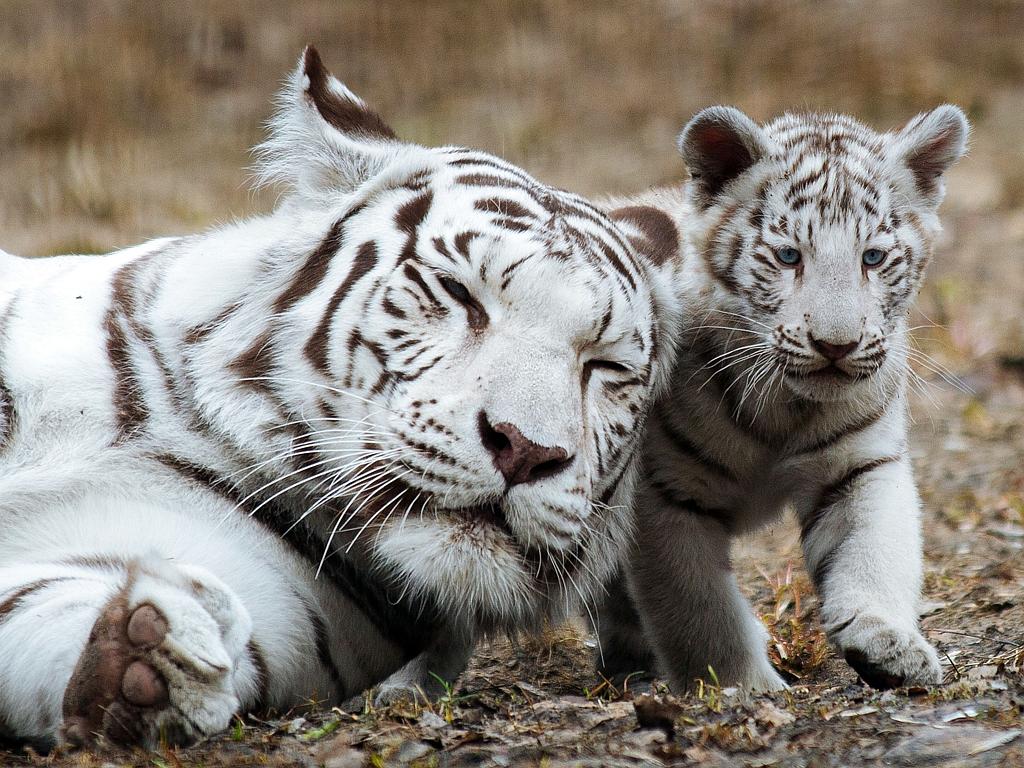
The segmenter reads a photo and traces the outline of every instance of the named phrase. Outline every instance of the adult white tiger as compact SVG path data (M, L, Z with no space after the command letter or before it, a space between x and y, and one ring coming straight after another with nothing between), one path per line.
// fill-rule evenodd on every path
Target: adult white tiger
M479 632L520 629L571 611L605 579L629 528L623 505L633 480L634 452L652 393L670 369L676 300L657 262L672 246L660 248L646 220L620 227L577 196L549 188L492 155L456 148L429 149L400 142L376 114L334 79L311 48L292 79L264 152L266 178L288 181L293 190L273 214L195 237L161 240L106 256L26 260L0 254L0 729L19 738L82 743L96 734L131 743L182 742L225 728L234 712L264 705L288 706L314 695L338 702L387 677L384 693L458 675Z
M960 109L947 105L919 116L895 133L878 134L848 116L787 114L761 127L733 108L714 107L699 113L682 132L679 145L692 177L684 193L655 193L645 201L674 214L684 237L683 327L672 391L654 408L647 445L645 483L638 500L639 551L630 564L630 582L657 662L677 688L686 688L713 667L722 683L769 691L784 685L766 656L767 633L743 599L730 570L729 549L732 537L768 523L789 505L799 517L806 564L821 598L821 621L831 641L866 682L879 687L940 681L938 656L918 631L917 615L921 576L920 504L907 451L908 312L920 286L939 225L936 211L943 196L942 173L963 154L969 127ZM602 629L607 674L653 669L650 654L628 601L620 594L609 601Z

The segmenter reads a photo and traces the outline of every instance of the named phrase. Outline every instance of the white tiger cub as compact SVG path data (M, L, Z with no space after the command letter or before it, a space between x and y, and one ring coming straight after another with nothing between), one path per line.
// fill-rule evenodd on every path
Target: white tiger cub
M913 119L899 132L878 134L846 115L787 114L761 127L734 108L712 107L698 114L683 130L678 144L692 177L683 192L654 192L643 200L673 214L683 237L683 325L671 391L654 408L645 449L645 481L638 497L638 549L629 565L628 583L655 659L641 636L639 621L621 591L607 603L602 622L605 673L612 675L660 667L675 688L685 689L713 668L721 683L768 691L785 686L766 654L767 633L740 593L730 567L730 543L735 536L767 524L789 506L798 516L806 564L820 597L820 617L829 639L863 680L877 687L938 683L941 677L937 654L920 633L917 620L922 568L920 507L907 446L908 314L921 283L939 225L937 210L944 193L942 175L965 151L969 127L961 110L948 104Z
M645 221L616 223L578 196L550 188L493 155L457 148L430 149L401 142L376 114L328 73L311 48L288 85L265 152L265 176L290 182L291 191L273 214L193 237L161 240L101 257L68 256L31 261L0 253L0 732L45 744L89 742L98 736L126 743L187 742L225 728L234 712L293 705L314 696L337 703L383 680L385 696L460 673L480 632L518 630L569 614L607 578L629 537L628 501L643 423L656 389L668 380L678 312L667 253Z

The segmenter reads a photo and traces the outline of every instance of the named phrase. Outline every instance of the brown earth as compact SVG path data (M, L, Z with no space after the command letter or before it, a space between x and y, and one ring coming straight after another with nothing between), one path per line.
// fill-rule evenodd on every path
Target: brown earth
M749 699L709 682L700 696L651 698L612 688L592 672L593 641L578 629L560 627L539 638L486 646L448 697L418 706L346 713L311 706L266 720L241 720L230 733L193 748L146 753L0 753L0 765L510 765L967 766L1024 765L1024 274L1024 142L1019 128L1024 105L1024 5L1013 2L678 2L650 0L623 5L606 2L268 2L9 1L0 10L0 247L18 253L97 252L159 234L195 231L223 219L268 208L273 195L247 192L243 171L273 90L306 41L317 42L332 68L416 141L472 144L501 153L548 181L591 194L629 192L682 177L671 138L692 111L713 102L735 103L760 119L792 106L845 110L883 127L894 127L916 111L947 100L965 105L975 126L971 154L950 175L945 234L915 317L919 346L934 362L917 368L926 383L914 400L913 450L925 506L927 633L944 657L948 684L932 689L878 693L864 687L822 641L791 521L736 546L736 569L775 637L772 653L796 681L787 693Z

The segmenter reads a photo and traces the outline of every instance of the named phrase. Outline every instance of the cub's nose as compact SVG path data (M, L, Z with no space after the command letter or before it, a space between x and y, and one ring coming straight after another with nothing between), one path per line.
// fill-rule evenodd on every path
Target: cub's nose
M560 473L571 464L572 458L565 449L558 447L547 447L534 442L523 435L519 428L508 422L491 424L485 413L481 411L478 420L481 442L491 455L496 468L501 472L509 486L534 482Z
M859 340L837 343L818 339L808 333L808 338L813 348L825 358L833 362L839 361L848 355L857 348L860 342Z

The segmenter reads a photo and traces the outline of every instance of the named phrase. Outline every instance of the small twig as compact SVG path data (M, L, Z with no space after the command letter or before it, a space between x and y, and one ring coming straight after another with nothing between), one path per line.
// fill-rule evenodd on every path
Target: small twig
M947 651L942 651L952 667L957 680L961 680L962 676L959 668Z
M931 632L943 633L967 637L972 639L987 640L995 642L1003 645L1012 647L1017 645L1019 641L997 637L975 634L956 630L941 628L927 628L926 631Z

